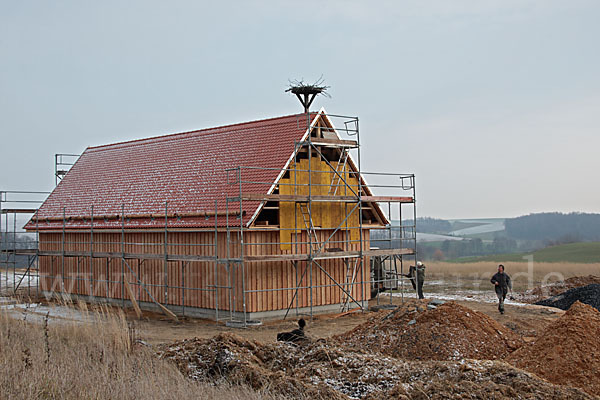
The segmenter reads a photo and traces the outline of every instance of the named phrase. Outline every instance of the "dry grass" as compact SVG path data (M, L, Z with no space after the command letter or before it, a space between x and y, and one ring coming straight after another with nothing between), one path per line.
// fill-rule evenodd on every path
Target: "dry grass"
M507 272L513 279L514 290L522 290L529 289L542 284L558 281L575 276L600 275L600 264L574 263L512 262L504 263ZM438 279L452 282L456 281L463 282L464 286L487 288L492 275L497 271L498 263L492 262L457 263L435 262L428 262L426 271L428 279Z
M271 398L238 386L232 387L225 385L217 387L188 380L169 362L158 359L151 348L135 343L133 331L129 326L122 312L115 313L103 308L93 312L86 312L87 319L85 323L58 322L46 317L42 323L28 322L25 315L19 319L0 309L0 390L0 399L106 399L110 398L129 399L203 398L248 399Z

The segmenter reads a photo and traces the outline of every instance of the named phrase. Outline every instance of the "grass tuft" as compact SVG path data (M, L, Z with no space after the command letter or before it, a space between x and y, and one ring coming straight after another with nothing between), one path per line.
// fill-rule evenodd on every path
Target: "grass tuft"
M192 381L186 378L168 361L158 359L152 348L136 342L135 328L128 323L122 311L114 312L105 308L89 312L86 306L81 306L81 311L85 316L85 322L68 322L64 320L50 318L47 313L42 323L28 322L26 316L18 318L4 310L0 311L0 398L7 399L105 399L111 398L128 399L206 398L245 399L273 398L252 391L246 387L225 385L216 387L207 383Z

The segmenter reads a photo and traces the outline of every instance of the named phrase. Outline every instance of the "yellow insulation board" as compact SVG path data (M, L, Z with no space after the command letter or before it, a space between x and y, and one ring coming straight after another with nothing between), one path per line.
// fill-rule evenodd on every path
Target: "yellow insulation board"
M335 201L333 196L348 196L353 194L346 184L351 186L355 193L358 191L358 181L356 176L350 176L351 169L348 165L338 165L336 161L331 163L345 179L340 179L332 168L324 161L317 157L313 157L311 161L310 175L311 195L326 196L332 196L332 202L312 202L312 219L314 227L326 229L336 229L356 204ZM310 223L308 219L308 207L307 203L280 202L280 241L282 250L291 250L291 244L294 232L299 233L306 230ZM291 165L289 177L280 180L279 193L283 195L309 195L309 159L303 159ZM350 229L350 240L359 240L360 234L358 227L359 223L359 212L358 208L347 218L341 229Z

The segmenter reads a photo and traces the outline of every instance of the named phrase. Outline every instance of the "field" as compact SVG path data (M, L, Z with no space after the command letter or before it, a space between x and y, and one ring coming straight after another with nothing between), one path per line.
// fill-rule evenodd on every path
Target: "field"
M476 257L468 257L452 260L449 262L458 263L468 263L489 261L492 262L522 262L526 257L533 256L533 260L537 262L550 263L559 263L563 262L576 263L600 263L600 242L581 242L548 247L531 253L511 254L504 254Z
M449 234L469 237L476 237L482 234L499 232L504 230L504 219L498 218L492 218L490 219L471 219L450 221L452 225L452 230Z
M549 283L576 276L600 275L600 263L548 262L539 262L536 256L533 262L525 262L522 258L517 261L499 257L498 260L456 263L444 262L428 262L426 266L426 281L436 281L444 283L436 286L445 291L454 290L491 290L490 279L497 270L498 263L502 263L513 280L514 291L524 291L540 285ZM430 291L437 292L435 286L430 286Z

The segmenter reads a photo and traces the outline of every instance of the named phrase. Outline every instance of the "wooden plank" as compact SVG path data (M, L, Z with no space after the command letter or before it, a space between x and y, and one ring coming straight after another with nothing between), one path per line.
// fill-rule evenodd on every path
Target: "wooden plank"
M206 264L202 262L197 265L196 273L198 274L198 284L197 288L201 289L205 289L208 285L206 274ZM198 304L203 308L208 308L206 292L198 289ZM197 242L204 245L208 243L207 239L205 234L197 235ZM199 246L198 250L200 254L204 255L206 251L207 246Z
M1 213L4 214L33 214L37 212L37 209L24 209L18 208L20 209L4 209L0 210ZM60 217L61 222L62 221L62 217Z
M257 304L256 305L257 311L260 311L264 310L266 293L259 290L265 289L265 285L266 273L264 264L255 264L254 270L257 277L256 287L257 293L256 300ZM258 251L257 250L256 255L263 254L261 253L266 252L262 249ZM290 236L286 233L286 240Z
M415 202L413 197L401 196L363 196L362 195L361 200L365 202L384 202L407 203L411 203Z
M267 267L273 271L272 289L279 289L283 286L281 286L282 273L278 262L269 262ZM282 292L280 291L272 291L273 303L273 309L280 309L281 300ZM268 247L270 253L276 254L277 252L272 243L266 246ZM265 240L269 240L266 237Z
M252 193L246 193L242 195L242 199L246 201L269 201L292 202L307 202L310 196L301 194L299 195L270 194ZM354 203L358 202L358 197L354 196L344 196L322 195L311 195L310 197L312 202L349 202ZM298 185L306 186L308 183L304 184L298 183Z
M193 307L195 303L195 298L197 295L196 291L191 289L196 287L193 276L198 268L197 262L189 261L191 262L186 263L182 273L182 282L185 282L185 298L183 301L183 305ZM198 255L200 254L193 244L196 240L196 234L191 232L188 233L182 232L182 243L184 244L181 248L180 254L187 254Z
M414 250L413 249L405 248L398 248L394 249L381 249L367 250L363 251L363 255L366 256L389 255L409 255L414 254Z
M178 322L178 317L167 308L166 307L159 303L154 303L156 304L160 307L165 314L175 321Z
M131 301L136 314L139 320L140 318L141 320L142 313L136 300L134 293L131 288L129 284L128 279L125 279L124 281L127 292Z
M317 146L338 147L358 147L358 142L354 140L333 139L325 138L311 138L311 143ZM308 142L302 142L298 145L304 145L308 144Z
M309 254L299 253L295 254L271 254L254 256L252 255L244 255L244 262L257 262L280 261L309 261ZM357 249L352 251L346 251L330 252L313 254L313 259L320 260L342 258L355 258L360 256L360 253ZM363 256L384 255L409 255L414 253L415 250L403 248L401 249L385 249L369 250L363 251Z
M256 281L257 283L256 270L259 266L255 264L249 264L247 269L248 275L246 280L247 284L247 289L253 292L247 293L247 309L251 312L256 312L256 299L257 293L253 291L256 289ZM262 242L263 238L263 232L249 232L246 239L247 249L248 254L255 255L259 253L260 249L258 249L255 243L258 242Z
M209 234L200 234L198 241L200 243L206 244L205 246L201 246L201 254L205 256L209 254L211 249L214 244L214 236ZM206 276L204 284L202 288L206 289L210 289L211 282L213 281L213 270L212 265L204 262L200 264L202 272L203 270ZM211 292L201 292L204 299L204 303L206 308L210 309L214 309L214 298Z
M183 274L184 262L180 260L174 264L174 268L178 289L175 289L176 297L176 304L183 307L183 288L182 290L183 282L182 278ZM177 245L175 247L172 252L179 255L181 254L183 239L182 234L177 232L171 233L174 237L174 241Z
M344 316L351 314L357 311L361 310L360 306L355 308L351 309L348 311L337 314L332 317L332 319L336 319L341 317Z
M271 264L267 262L264 263L264 268L266 269L267 285L266 285L268 289L273 289L274 287L274 281L275 275L274 277L275 272L273 269ZM267 302L267 310L273 310L274 291L268 291L266 292Z
M185 213L170 213L166 214L166 218L205 217L203 218L219 216L224 217L228 215L231 216L235 216L239 215L239 210L229 211L230 212L219 211L215 213L214 211L191 212ZM75 221L84 221L91 220L91 215L78 215L74 216L68 216L64 218L61 216L43 217L39 217L40 221L62 221L66 218L66 222ZM156 213L154 214L125 214L125 219L147 219L152 218L165 220L165 213ZM106 214L104 215L94 215L94 219L103 220L121 220L121 214ZM6 211L21 213L35 213L36 210L25 209L21 210L8 210ZM245 215L245 210L242 214Z
M262 310L263 299L264 293L258 291L263 288L263 278L264 265L254 263L249 265L254 276L253 285L253 289L257 291L253 297L253 308L255 312ZM252 254L254 255L258 255L262 254L266 251L267 247L261 245L256 248ZM264 233L257 241L262 243L268 233Z
M199 288L198 278L200 267L197 262L190 262L187 272L186 277L187 286L194 288ZM188 254L203 255L199 248L194 244L200 243L202 235L199 233L190 233L187 237L187 241L189 250ZM198 291L192 290L189 293L189 305L193 307L200 307L200 297Z
M168 261L210 261L214 260L214 256L202 255L178 254L168 254ZM125 259L164 260L164 254L148 253L125 253ZM104 258L119 259L123 257L123 253L116 251L95 251L92 255L93 258ZM65 257L85 257L90 255L88 251L65 251ZM43 250L39 252L39 256L61 256L63 251L57 250L51 251L47 250Z

